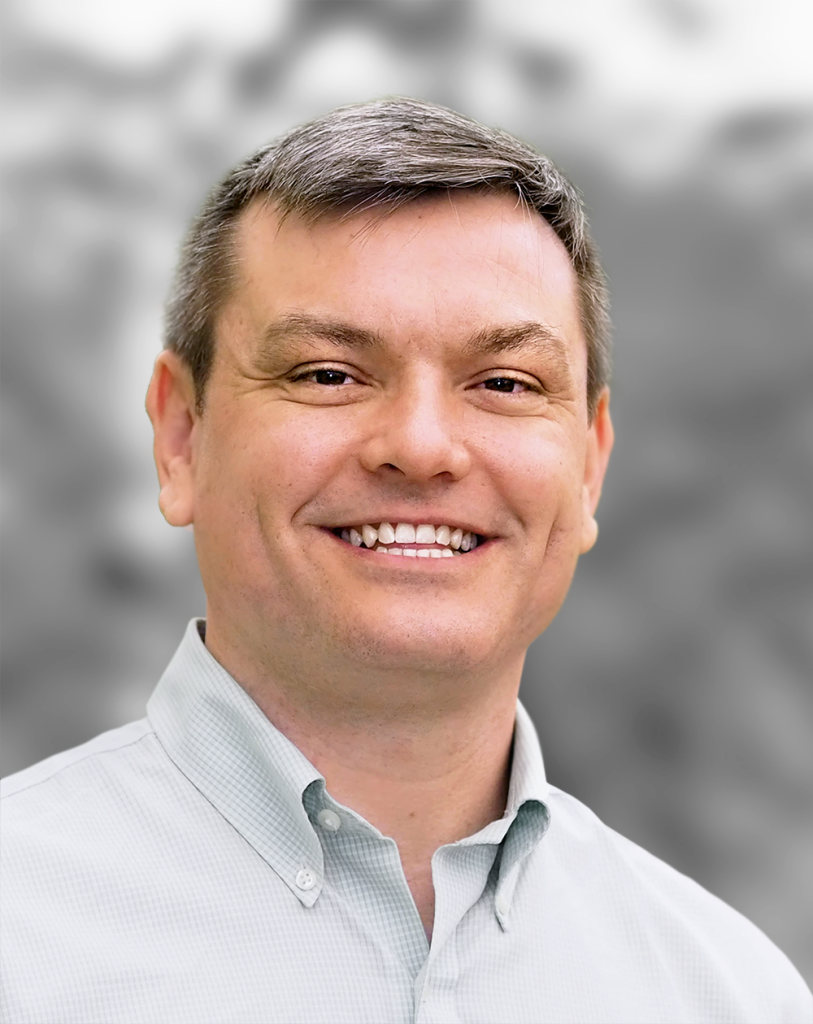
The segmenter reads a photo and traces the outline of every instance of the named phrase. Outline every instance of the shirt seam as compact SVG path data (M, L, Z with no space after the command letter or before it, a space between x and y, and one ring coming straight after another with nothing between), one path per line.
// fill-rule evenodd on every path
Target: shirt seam
M107 754L113 754L138 744L151 736L157 736L150 722L150 730L138 738L109 749L90 752L75 761L56 769L46 777L30 783L9 793L4 794L0 799L4 802L35 788L50 782L63 773L67 772L89 760Z

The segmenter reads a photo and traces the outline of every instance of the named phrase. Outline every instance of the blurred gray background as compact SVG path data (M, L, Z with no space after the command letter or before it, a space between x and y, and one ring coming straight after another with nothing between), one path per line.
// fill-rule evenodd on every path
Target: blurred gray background
M397 93L437 100L536 143L567 170L585 194L614 293L616 447L602 504L598 547L582 561L563 613L530 651L521 694L540 731L551 781L585 801L609 824L695 878L758 923L813 981L813 290L813 84L808 53L813 17L805 0L647 0L330 2L5 0L2 35L4 87L2 478L3 774L139 716L187 621L205 609L190 533L170 529L160 517L143 396L160 343L161 309L181 234L209 186L236 160L286 128L337 104Z

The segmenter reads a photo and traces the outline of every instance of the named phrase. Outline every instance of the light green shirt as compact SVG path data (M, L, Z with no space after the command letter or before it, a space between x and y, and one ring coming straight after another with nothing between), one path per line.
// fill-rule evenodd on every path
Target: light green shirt
M546 783L536 731L518 704L508 802L504 816L473 836L439 849L431 860L437 912L430 946L407 885L395 843L327 793L323 778L206 650L195 620L148 704L148 717L14 775L3 783L2 1020L8 1024L184 1024L330 1022L557 1022L799 1024L813 1019L811 995L792 966L759 930L702 888L610 830L579 802Z

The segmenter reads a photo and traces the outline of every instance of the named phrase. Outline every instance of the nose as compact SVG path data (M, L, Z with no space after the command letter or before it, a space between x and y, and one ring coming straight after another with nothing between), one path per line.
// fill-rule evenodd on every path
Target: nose
M361 461L364 468L373 473L386 472L401 475L405 481L421 483L444 477L450 481L462 478L470 470L471 456L463 437L466 406L445 388L441 381L430 381L427 375L400 388L396 394L382 397L373 416L371 428L362 446Z

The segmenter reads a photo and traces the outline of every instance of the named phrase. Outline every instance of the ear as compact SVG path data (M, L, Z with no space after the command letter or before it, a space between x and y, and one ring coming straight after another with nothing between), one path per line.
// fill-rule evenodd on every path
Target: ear
M596 542L598 530L595 514L601 493L602 486L614 440L614 433L609 411L610 390L606 387L600 395L592 421L588 429L584 479L582 495L582 533L580 550L582 554L590 550Z
M154 455L160 486L159 506L167 522L173 526L187 526L194 521L194 433L198 417L195 408L195 390L189 369L176 353L165 350L157 358L146 398L146 407L154 432Z

